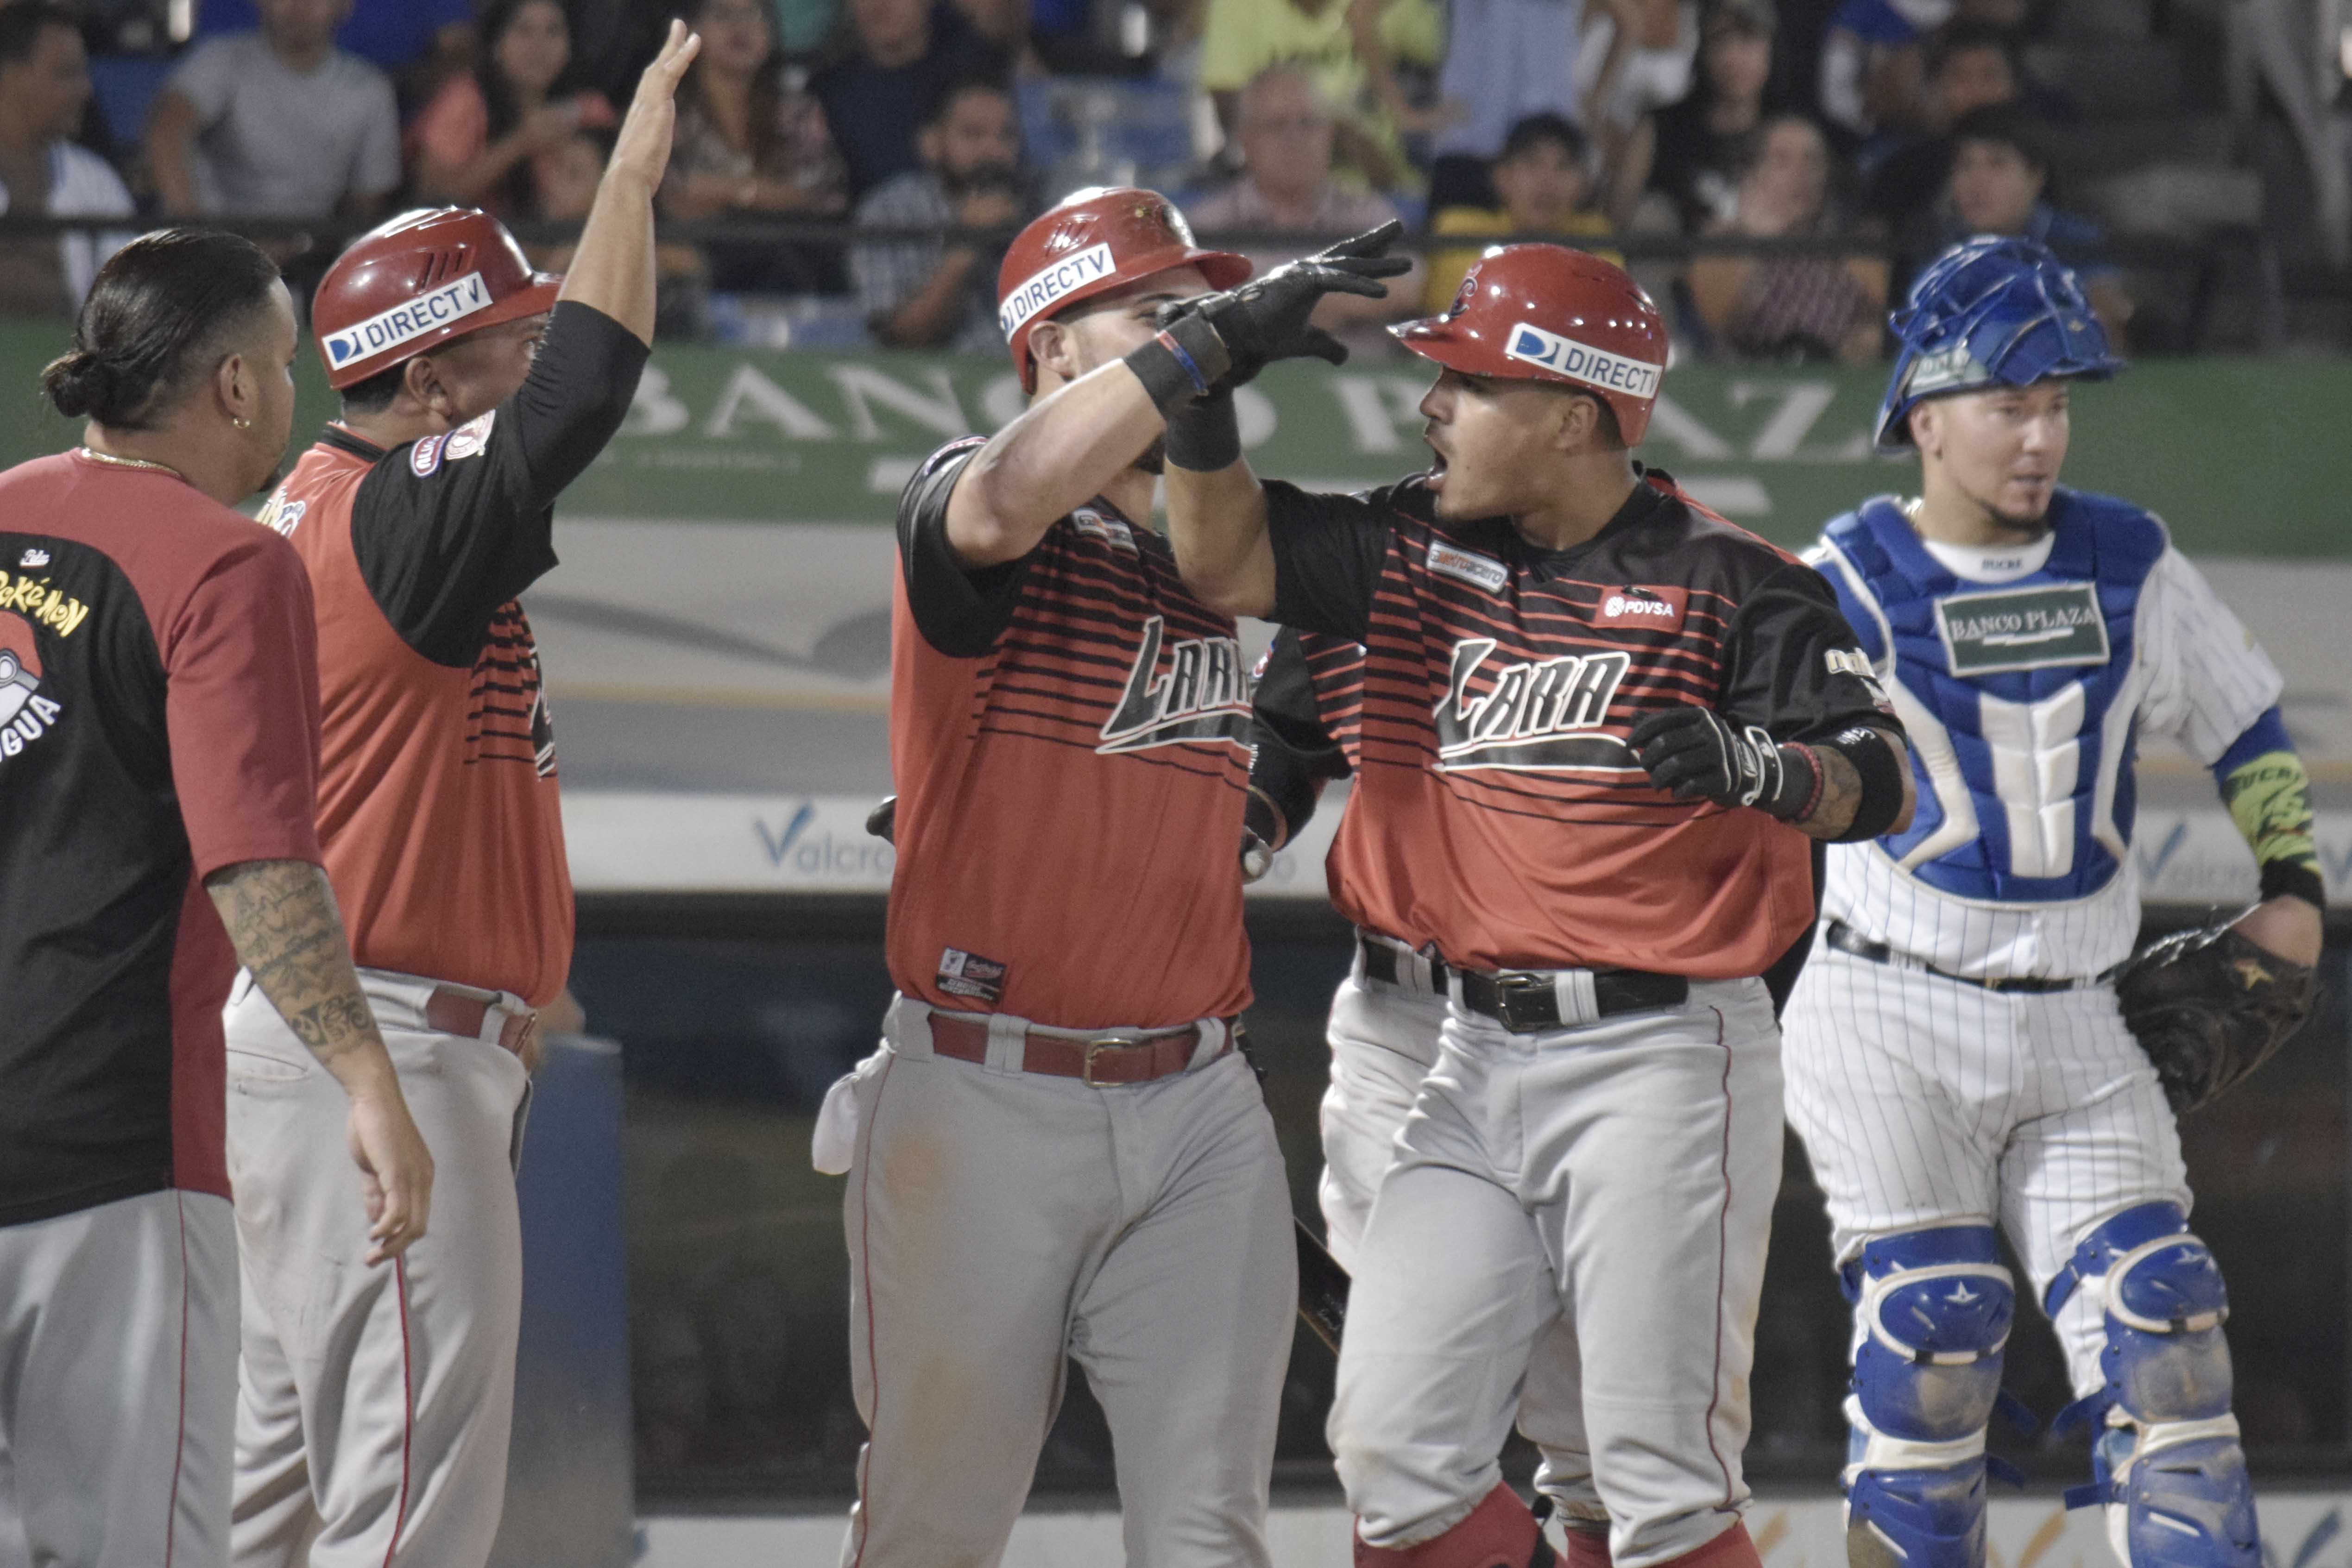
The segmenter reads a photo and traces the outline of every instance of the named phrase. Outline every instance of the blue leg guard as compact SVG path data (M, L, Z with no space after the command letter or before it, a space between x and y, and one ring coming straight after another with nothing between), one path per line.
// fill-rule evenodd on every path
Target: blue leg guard
M2000 1396L2001 1357L2015 1308L2011 1276L2000 1264L1990 1226L1940 1227L1872 1239L1844 1271L1846 1292L1855 1303L1857 1344L1848 1416L1853 1432L1846 1482L1849 1563L1853 1568L1980 1568L1984 1561L1985 1432Z
M2141 1205L2109 1218L2087 1236L2043 1298L2053 1316L2078 1287L2095 1290L2105 1312L2104 1387L2069 1408L2061 1425L2097 1418L2104 1427L2094 1449L2094 1481L2067 1494L2069 1507L2105 1504L2112 1548L2128 1568L2260 1568L2261 1552L2253 1500L2231 1403L2232 1369L2221 1326L2228 1314L2226 1290L2216 1263L2177 1205Z

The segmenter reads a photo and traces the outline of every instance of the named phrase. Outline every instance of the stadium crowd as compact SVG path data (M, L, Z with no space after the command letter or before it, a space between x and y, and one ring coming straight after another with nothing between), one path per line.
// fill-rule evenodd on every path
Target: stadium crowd
M811 220L890 229L868 242L733 235L663 247L663 332L772 345L1001 350L992 302L1001 235L1076 187L1140 182L1172 193L1200 232L1240 235L1262 266L1396 216L1419 236L1424 260L1382 300L1333 300L1330 326L1364 354L1387 354L1384 322L1444 305L1479 248L1506 235L1549 235L1609 252L1614 235L1725 236L1811 242L1638 265L1691 353L1777 364L1875 358L1885 308L1920 261L1967 233L2032 235L2076 267L2113 335L2163 349L2162 326L2138 315L2100 222L2060 200L2053 150L2078 112L2068 94L2025 68L2042 16L2028 0L690 0L682 12L707 42L683 89L677 153L661 200L667 219ZM122 222L122 230L0 238L0 312L67 312L110 247L134 230L179 218L317 220L334 236L409 204L478 204L518 225L583 218L615 125L614 101L679 6L636 0L18 0L0 5L0 211ZM317 271L331 246L283 239L289 277ZM561 243L535 248L541 265L561 266Z

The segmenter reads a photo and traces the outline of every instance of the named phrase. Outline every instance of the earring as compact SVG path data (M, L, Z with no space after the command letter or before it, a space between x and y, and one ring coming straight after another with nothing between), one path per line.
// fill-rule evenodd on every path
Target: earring
M241 417L233 417L232 422L233 426L241 431L250 428L251 422L249 419Z

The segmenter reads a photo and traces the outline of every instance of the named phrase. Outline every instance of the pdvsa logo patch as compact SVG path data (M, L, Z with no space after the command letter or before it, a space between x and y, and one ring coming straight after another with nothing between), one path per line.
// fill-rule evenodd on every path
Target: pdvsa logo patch
M62 710L60 704L39 692L43 671L30 622L14 612L0 612L0 760L16 757L47 734Z
M1687 591L1677 588L1655 588L1629 585L1603 592L1596 608L1595 624L1620 626L1640 626L1670 632L1680 627L1687 607Z

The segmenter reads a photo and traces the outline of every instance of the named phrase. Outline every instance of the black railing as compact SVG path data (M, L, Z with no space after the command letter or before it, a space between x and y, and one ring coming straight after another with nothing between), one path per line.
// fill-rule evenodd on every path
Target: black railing
M2264 353L2284 347L2284 284L2276 246L2259 226L2216 227L2195 238L2124 234L2112 236L2105 255L2116 266L2186 278L2188 287L2182 345L2192 350L2204 348L2226 267L2242 263L2253 305L2252 344ZM1904 249L1882 232L1864 228L1841 234L1770 237L1731 235L1688 236L1636 230L1570 240L1556 235L1444 235L1418 231L1400 236L1394 249L1416 255L1535 240L1613 254L1634 265L1683 263L1704 256L1873 257L1898 266ZM845 219L720 218L657 225L658 240L689 246L841 248L860 245L940 241L990 249L1003 246L1015 231L934 225L866 225ZM190 226L234 233L322 258L373 225L370 219L239 216L96 218L9 214L0 217L0 242L82 234L125 234L168 226ZM1348 236L1256 230L1202 230L1197 237L1203 246L1261 252L1299 253ZM525 245L554 246L577 240L580 223L524 219L509 225Z

